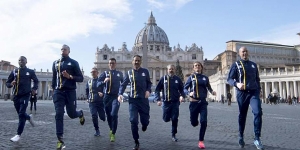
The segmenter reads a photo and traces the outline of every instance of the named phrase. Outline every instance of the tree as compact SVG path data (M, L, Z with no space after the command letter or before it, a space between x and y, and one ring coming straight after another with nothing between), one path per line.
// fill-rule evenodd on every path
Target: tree
M183 82L184 82L184 78L181 67L179 63L179 61L177 58L175 69L176 67L176 72L175 73L182 81Z

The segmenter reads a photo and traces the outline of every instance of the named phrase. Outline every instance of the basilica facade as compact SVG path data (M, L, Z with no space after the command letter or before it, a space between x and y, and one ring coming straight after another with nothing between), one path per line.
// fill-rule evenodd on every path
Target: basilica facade
M108 69L108 60L111 58L115 58L117 61L117 69L125 73L132 68L132 60L134 55L138 55L142 56L142 63L143 67L147 66L150 74L151 80L154 86L161 77L167 73L167 65L171 64L175 64L178 59L184 75L189 74L192 70L192 66L194 61L198 61L203 62L203 48L198 46L194 42L190 47L181 48L179 44L173 47L170 47L168 37L164 30L157 25L155 18L151 12L147 25L138 32L135 39L133 49L129 50L125 42L123 44L121 49L115 50L114 47L110 48L106 44L101 48L97 48L95 56L95 67L97 67L100 72L104 71Z

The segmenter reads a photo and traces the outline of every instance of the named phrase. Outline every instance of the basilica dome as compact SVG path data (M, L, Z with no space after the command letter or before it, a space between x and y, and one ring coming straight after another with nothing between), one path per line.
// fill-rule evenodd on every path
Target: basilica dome
M142 29L139 32L136 37L134 45L136 46L140 46L142 44L142 40L144 32L146 32L147 38L147 44L157 44L162 45L169 46L169 41L167 36L163 29L162 29L158 26L157 25L154 17L151 11L151 14L148 20L148 22L146 26Z

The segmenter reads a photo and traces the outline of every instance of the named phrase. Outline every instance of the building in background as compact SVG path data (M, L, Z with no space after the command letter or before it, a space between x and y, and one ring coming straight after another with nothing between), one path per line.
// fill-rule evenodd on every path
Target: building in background
M102 48L96 48L95 68L96 66L100 72L107 70L108 66L108 60L111 58L116 58L118 64L117 69L125 73L132 68L132 59L134 55L142 55L143 59L142 65L147 67L149 71L151 80L154 86L159 81L160 77L167 73L167 68L165 67L169 64L176 64L177 58L180 62L182 69L183 74L186 75L190 73L192 69L192 65L194 61L199 61L203 64L203 49L201 46L199 47L194 43L189 47L181 48L179 43L176 47L170 47L168 37L164 30L157 25L155 19L151 11L151 13L147 25L138 32L134 42L134 47L129 51L125 42L123 44L121 49L115 50L114 47L109 48L106 43Z

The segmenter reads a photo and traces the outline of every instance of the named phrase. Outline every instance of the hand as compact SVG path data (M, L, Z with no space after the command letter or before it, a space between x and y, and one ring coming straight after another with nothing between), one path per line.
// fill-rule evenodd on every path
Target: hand
M36 90L32 90L32 95L34 95L38 92Z
M121 95L118 96L118 101L121 102L123 102L123 96Z
M190 92L189 95L190 96L192 97L194 94L194 92Z
M88 98L86 101L89 103L89 102Z
M98 94L101 98L103 95L103 93L102 92L98 92Z
M244 90L244 84L242 83L236 83L237 86L239 90Z
M149 90L148 92L147 90L145 93L145 98L148 98L150 94Z
M105 78L104 83L105 83L111 80L109 79L111 78Z
M179 99L180 102L184 102L184 99L181 95Z
M214 91L213 90L212 95L216 96L216 92Z
M16 85L16 81L14 79L11 83L11 85L15 86Z
M63 77L68 78L66 79L70 79L70 73L69 75L65 69L62 73Z
M160 106L162 105L162 102L161 101L157 101L157 105Z

